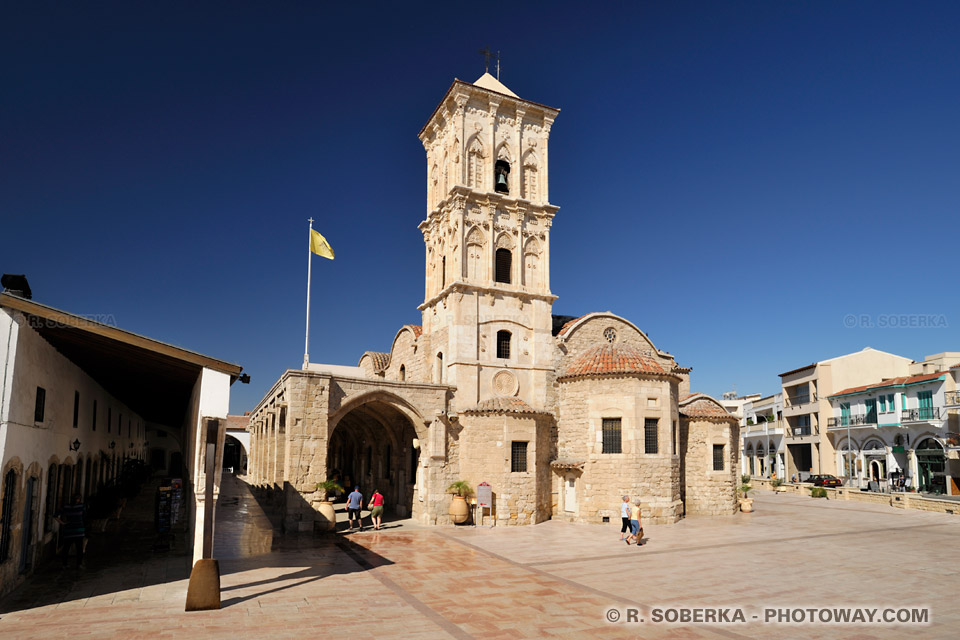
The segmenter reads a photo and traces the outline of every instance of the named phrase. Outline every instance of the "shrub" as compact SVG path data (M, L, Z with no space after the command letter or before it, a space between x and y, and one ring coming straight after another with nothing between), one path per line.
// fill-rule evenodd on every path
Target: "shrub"
M811 490L811 496L815 498L827 498L827 492L825 488L821 487L812 487Z
M775 487L780 487L784 483L783 479L779 478L776 478L772 480L772 486Z
M750 482L751 478L752 477L748 474L743 474L741 477L741 482L742 484L746 484Z
M447 489L447 493L452 493L465 498L472 494L472 489L467 481L459 480L452 483Z
M321 500L326 501L330 493L343 493L343 487L334 480L328 480L316 484L316 489L321 492Z

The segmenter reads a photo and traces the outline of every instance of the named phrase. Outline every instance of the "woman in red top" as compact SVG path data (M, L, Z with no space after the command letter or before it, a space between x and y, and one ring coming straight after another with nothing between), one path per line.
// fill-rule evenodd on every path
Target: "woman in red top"
M368 506L373 524L375 530L380 530L381 526L381 519L383 511L384 497L379 491L375 489Z

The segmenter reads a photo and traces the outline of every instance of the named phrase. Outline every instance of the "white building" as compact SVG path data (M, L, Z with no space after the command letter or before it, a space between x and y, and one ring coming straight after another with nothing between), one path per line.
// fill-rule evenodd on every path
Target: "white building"
M741 461L742 473L754 476L768 478L775 472L778 478L786 479L786 463L785 426L783 418L783 394L779 393L750 401L744 404L743 409L744 416L741 431Z
M948 458L957 455L948 451L952 435L960 430L958 424L957 377L960 373L960 364L953 368L916 375L897 377L839 391L829 397L834 413L828 423L828 429L836 443L836 466L849 485L866 486L873 480L877 489L885 489L898 484L902 476L906 486L924 492L960 495L960 478L954 463L948 465ZM918 363L914 370L924 370L923 363Z
M0 293L0 550L0 594L8 592L59 546L53 514L77 492L86 500L117 481L127 460L163 460L165 472L183 479L189 540L199 557L202 525L204 476L201 472L201 446L211 426L218 427L218 451L222 451L230 388L243 368L31 301L26 279L22 279L18 294ZM12 281L4 276L5 287Z

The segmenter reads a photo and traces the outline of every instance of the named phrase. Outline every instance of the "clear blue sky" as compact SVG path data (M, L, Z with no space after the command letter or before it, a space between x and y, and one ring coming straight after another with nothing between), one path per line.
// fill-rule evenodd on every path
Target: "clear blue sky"
M912 357L960 348L957 245L960 190L960 4L953 2L779 2L499 3L475 4L271 2L20 2L0 7L0 271L28 274L37 301L78 313L111 315L124 328L241 364L254 380L233 387L232 412L250 409L286 368L298 368L302 360L308 216L338 252L335 262L314 258L311 360L355 365L364 350L387 350L401 323L419 323L424 253L418 224L425 216L425 157L416 135L454 77L473 82L484 71L479 49L488 44L502 52L502 81L522 97L562 108L551 136L551 200L560 207L552 233L554 313L574 315L608 309L629 318L692 371L694 389L718 395L734 386L742 393L776 391L779 372L869 346ZM941 314L937 328L847 328L847 314L878 321L900 314Z

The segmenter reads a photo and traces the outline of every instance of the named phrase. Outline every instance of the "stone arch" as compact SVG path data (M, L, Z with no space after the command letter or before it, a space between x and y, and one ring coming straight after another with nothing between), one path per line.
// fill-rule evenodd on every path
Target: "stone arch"
M410 401L389 391L379 389L359 394L345 402L329 419L325 470L329 477L337 477L348 491L359 485L366 500L374 488L385 496L387 512L402 517L410 517L418 507L414 495L420 472L419 443L427 440L428 427L419 409Z
M499 234L496 241L495 249L506 249L511 250L515 247L514 239L511 234L504 232Z
M501 142L497 149L496 159L512 163L512 158L509 143L505 142Z
M420 410L411 402L399 395L380 389L375 389L349 398L341 404L339 409L328 418L328 439L343 416L368 403L380 402L391 406L405 415L415 426L418 436L425 439L428 422L423 416Z

